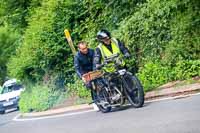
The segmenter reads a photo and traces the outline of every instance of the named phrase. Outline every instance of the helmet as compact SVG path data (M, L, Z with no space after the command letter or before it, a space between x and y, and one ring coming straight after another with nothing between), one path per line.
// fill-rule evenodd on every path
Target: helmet
M99 40L101 43L102 39L108 38L111 38L111 36L110 32L104 29L100 30L97 34L97 38L96 36L97 40Z

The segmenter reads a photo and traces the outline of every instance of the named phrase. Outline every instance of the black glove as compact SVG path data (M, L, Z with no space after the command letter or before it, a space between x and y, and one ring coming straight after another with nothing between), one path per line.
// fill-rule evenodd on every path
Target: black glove
M126 58L130 58L130 54L128 53L129 52L125 53L124 57Z

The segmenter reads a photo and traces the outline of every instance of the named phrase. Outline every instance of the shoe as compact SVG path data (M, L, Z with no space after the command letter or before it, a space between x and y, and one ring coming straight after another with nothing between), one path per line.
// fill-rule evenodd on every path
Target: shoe
M92 105L94 110L96 111L100 111L99 110L98 106L94 103Z

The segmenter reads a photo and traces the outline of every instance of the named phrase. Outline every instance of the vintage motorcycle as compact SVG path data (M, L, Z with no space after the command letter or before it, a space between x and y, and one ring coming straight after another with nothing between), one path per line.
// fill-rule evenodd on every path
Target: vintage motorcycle
M113 107L119 107L125 104L125 101L128 100L131 105L136 108L141 107L143 106L144 102L144 93L143 88L140 82L137 77L125 69L125 68L121 67L122 61L121 59L120 61L119 53L108 58L106 58L104 63L98 67L99 70L93 71L86 74L84 76L87 81L92 81L93 90L96 98L94 99L97 99L93 102L96 103L101 112L106 113L106 112L110 112ZM114 71L112 72L107 72L102 68L109 64L113 64Z

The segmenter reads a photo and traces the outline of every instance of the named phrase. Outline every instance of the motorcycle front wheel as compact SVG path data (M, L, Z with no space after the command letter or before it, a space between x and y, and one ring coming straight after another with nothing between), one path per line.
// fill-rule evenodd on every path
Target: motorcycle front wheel
M129 102L133 107L138 108L143 106L144 102L144 93L143 88L139 80L136 76L129 75L125 77L125 81L129 88L130 89L125 89L125 94ZM130 90L131 88L131 92Z

